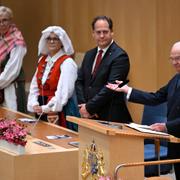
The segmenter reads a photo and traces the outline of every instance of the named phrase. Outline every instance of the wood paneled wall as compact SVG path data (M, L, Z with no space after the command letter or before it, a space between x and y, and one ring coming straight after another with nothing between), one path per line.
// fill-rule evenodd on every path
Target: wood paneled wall
M180 40L180 25L179 16L180 0L95 0L34 0L28 1L20 0L16 1L12 0L0 0L1 4L8 6L14 11L15 21L23 32L27 43L28 51L27 55L24 61L24 67L26 71L27 81L30 81L35 69L37 62L37 46L41 30L50 25L60 25L67 31L74 45L76 52L83 52L95 46L94 42L91 35L91 22L94 17L98 15L106 15L112 17L114 24L114 38L116 42L128 52L130 58L131 66L129 77L131 86L138 88L151 91L155 90L165 84L170 78L175 73L168 59L170 49L173 43ZM140 122L142 111L142 106L129 103L129 108L133 117L136 122Z

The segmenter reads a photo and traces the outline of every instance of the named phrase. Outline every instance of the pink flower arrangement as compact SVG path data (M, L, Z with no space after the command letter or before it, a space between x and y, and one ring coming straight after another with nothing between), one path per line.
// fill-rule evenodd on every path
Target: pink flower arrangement
M110 176L102 176L98 179L101 180L111 180Z
M13 143L17 145L20 145L25 146L27 141L26 140L27 131L19 124L14 120L2 119L0 119L0 140L5 140L11 143Z

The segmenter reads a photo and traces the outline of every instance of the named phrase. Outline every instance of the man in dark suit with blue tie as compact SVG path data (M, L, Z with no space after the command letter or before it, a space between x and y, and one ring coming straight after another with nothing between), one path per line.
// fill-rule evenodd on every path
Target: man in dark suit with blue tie
M154 93L150 92L146 92L132 88L126 85L121 88L118 88L118 85L122 82L120 81L116 81L116 84L108 84L106 87L119 92L123 92L127 94L127 97L129 101L142 104L151 105L155 105L160 104L164 102L167 102L167 110L168 108L167 117L167 122L165 123L156 123L150 126L154 130L167 132L179 138L180 138L180 42L176 42L172 47L170 54L170 58L169 58L177 72L177 74L163 87ZM180 158L180 144L173 143L169 143L168 146L168 154L170 158ZM180 164L178 163L174 165L176 177L177 180L180 180Z
M99 16L94 19L92 23L93 37L97 43L97 47L88 51L85 55L80 69L78 74L78 78L76 84L76 90L81 117L90 118L109 121L122 122L131 122L132 120L126 105L123 93L115 93L108 89L105 85L109 82L113 83L117 79L126 80L130 67L129 60L127 53L114 42L113 38L113 25L112 21L109 17L105 16Z

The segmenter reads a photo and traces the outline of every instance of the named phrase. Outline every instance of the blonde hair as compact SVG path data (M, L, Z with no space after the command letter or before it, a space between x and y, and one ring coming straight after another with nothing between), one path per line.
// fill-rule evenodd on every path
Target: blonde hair
M3 6L0 6L0 17L1 15L5 15L10 19L14 18L13 17L13 13L11 9L7 7Z

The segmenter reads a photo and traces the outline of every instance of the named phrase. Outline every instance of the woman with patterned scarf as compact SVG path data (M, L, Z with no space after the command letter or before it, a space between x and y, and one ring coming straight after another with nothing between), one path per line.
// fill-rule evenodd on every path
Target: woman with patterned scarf
M75 53L70 39L65 31L61 27L57 26L50 26L42 31L42 35L39 42L39 53L40 57L38 63L37 69L35 73L31 82L29 95L28 100L28 110L35 113L40 116L39 118L46 121L57 124L61 126L69 128L75 130L74 128L70 127L68 123L65 118L66 114L64 108L68 103L69 100L73 95L75 83L77 76L77 66L73 59L71 55Z
M4 6L0 6L0 87L1 95L3 91L3 93L4 97L0 103L4 106L5 106L11 109L16 110L23 112L26 112L26 106L25 85L25 81L24 74L22 69L23 59L26 53L26 46L23 37L21 33L18 29L15 24L12 23L12 19L13 15L12 10L9 8Z

